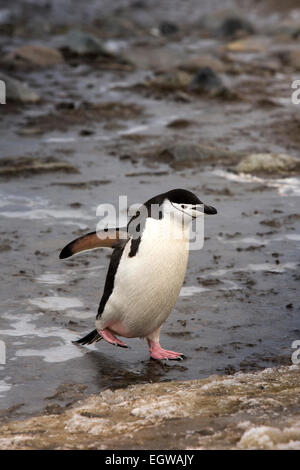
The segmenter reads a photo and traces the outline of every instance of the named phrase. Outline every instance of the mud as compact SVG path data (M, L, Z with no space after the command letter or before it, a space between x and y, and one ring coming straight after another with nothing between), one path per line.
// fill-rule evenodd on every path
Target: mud
M22 2L15 1L13 19L0 26L0 48L4 55L28 43L59 49L63 37L71 29L81 27L100 38L106 48L132 64L99 65L87 57L65 58L65 62L47 67L16 67L8 72L42 98L37 103L8 102L0 107L0 218L1 284L0 339L6 343L6 364L0 364L0 447L5 448L99 448L99 433L103 448L177 448L299 448L298 369L292 367L293 341L300 340L299 301L299 211L300 179L295 167L257 174L239 173L237 165L251 154L284 154L299 160L298 106L291 103L291 82L298 78L295 64L283 62L280 55L297 49L298 13L279 6L270 21L275 2L238 2L218 2L174 1L171 10L168 2L144 2L140 8L131 2L90 2L88 8L84 4L54 1L51 6L35 1L35 15L28 15ZM78 347L71 342L91 330L105 281L109 252L103 249L65 261L57 259L61 248L72 239L96 228L98 203L118 203L118 195L127 195L129 204L141 203L164 190L181 187L194 191L204 202L218 208L218 216L205 219L205 248L191 251L186 279L176 306L162 330L162 346L184 352L187 359L179 363L149 361L146 343L137 339L129 341L130 350L122 351L102 342L90 347ZM200 67L211 67L236 98L227 100L211 94L190 92L187 85L175 90L172 80L158 90L145 85L167 75L192 78ZM224 8L248 19L254 30L224 37L217 32L224 19ZM167 34L161 19L176 24L177 30ZM156 441L156 426L160 426L161 442ZM11 2L3 2L3 8L11 9ZM158 403L165 403L165 417Z

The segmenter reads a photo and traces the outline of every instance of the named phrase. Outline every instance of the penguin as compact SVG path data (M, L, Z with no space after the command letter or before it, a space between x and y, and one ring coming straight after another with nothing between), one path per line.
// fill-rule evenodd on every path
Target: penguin
M60 254L60 259L65 259L78 253L101 247L109 247L113 249L103 292L95 322L95 330L74 342L83 345L89 345L102 339L113 345L125 348L129 347L116 336L127 338L145 338L148 342L150 358L157 360L180 360L184 358L184 354L162 348L159 341L161 327L168 317L178 298L184 279L187 267L189 252L189 233L192 220L205 215L218 214L214 207L204 205L193 192L183 189L174 189L151 198L137 209L136 215L132 216L125 230L118 228L89 233L73 241L64 247Z

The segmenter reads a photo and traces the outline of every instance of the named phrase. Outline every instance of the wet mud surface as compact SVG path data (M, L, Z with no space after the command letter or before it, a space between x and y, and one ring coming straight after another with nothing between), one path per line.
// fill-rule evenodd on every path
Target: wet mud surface
M252 4L251 15L246 15L253 26L253 35L248 31L228 37L224 23L219 31L218 2L191 2L169 11L166 1L151 9L148 2L117 7L104 2L106 17L101 19L98 2L91 2L84 19L88 33L96 35L113 54L102 59L64 54L62 63L46 67L1 61L0 71L26 82L41 99L34 103L8 102L0 107L0 220L1 284L0 339L6 343L6 365L0 365L0 422L23 419L38 414L55 421L79 400L108 389L112 390L145 384L169 382L203 378L216 374L246 373L291 364L292 342L300 339L299 298L299 210L300 180L297 165L282 173L279 167L270 173L240 174L236 166L250 154L284 154L299 159L299 107L291 104L291 82L299 77L297 62L287 62L286 56L298 47L296 32L300 17L269 2L240 2L241 17ZM164 347L182 352L188 357L184 362L149 362L146 343L137 339L127 341L131 349L123 351L102 342L90 347L75 346L72 342L91 330L104 284L109 251L99 250L64 261L57 259L61 248L72 239L94 229L99 219L96 215L97 204L112 203L117 207L119 195L127 195L129 204L144 202L157 193L177 187L186 188L198 194L202 200L218 209L218 216L205 219L205 241L203 250L192 250L183 289L174 309L162 330L161 342ZM66 31L80 27L81 8L66 8L65 19L59 21L55 3L43 27L37 18L26 18L19 2L15 2L15 16L0 32L0 48L4 55L25 44L43 44L58 50ZM214 446L197 438L182 446ZM33 447L58 446L51 441L34 441ZM171 26L161 26L162 17L179 28L170 35ZM218 80L206 73L203 83L203 68L208 66L217 75ZM286 375L286 386L296 380L296 371ZM232 445L221 433L219 447ZM224 2L224 8L235 8L235 2ZM6 439L12 431L2 427ZM19 446L31 446L21 438ZM273 21L268 13L274 7ZM194 75L202 68L202 77Z

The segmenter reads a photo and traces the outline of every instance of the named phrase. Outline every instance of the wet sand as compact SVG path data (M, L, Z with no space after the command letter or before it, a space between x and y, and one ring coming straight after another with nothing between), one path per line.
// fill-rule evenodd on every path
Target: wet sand
M268 15L258 17L259 8L253 6L250 17L255 26L254 45L239 45L240 51L229 51L227 46L240 38L221 38L203 31L182 9L174 8L169 19L179 25L179 32L174 37L157 34L158 20L169 12L164 2L160 9L127 8L120 12L121 22L107 9L107 24L114 24L115 30L94 21L92 30L121 55L124 61L106 58L97 65L90 60L66 57L63 64L45 68L10 65L6 72L26 81L42 98L38 104L1 104L0 141L1 158L10 160L0 168L0 218L1 284L0 339L6 342L7 362L0 366L0 420L4 423L22 419L26 420L1 429L0 446L33 447L57 447L56 436L53 441L10 440L13 427L22 434L32 416L42 414L45 426L65 418L80 399L96 404L99 391L134 388L137 392L162 393L164 387L193 387L191 380L205 379L214 374L237 374L246 381L261 377L247 373L291 364L292 342L300 339L299 300L299 208L300 180L298 171L251 175L237 174L235 165L250 153L283 153L299 158L299 108L291 103L291 82L298 77L295 65L283 66L281 55L297 48L289 13L277 12L278 23L270 30ZM127 195L129 204L141 202L162 191L177 187L193 190L206 203L218 208L218 216L205 219L205 241L203 250L191 252L184 287L173 311L162 331L162 346L184 352L188 359L179 363L149 361L146 343L141 340L128 340L130 348L124 352L103 342L89 348L72 345L72 341L91 330L105 280L109 251L99 250L63 262L58 259L60 249L72 239L95 228L97 204L117 203L119 194ZM58 17L49 15L47 31L26 30L26 21L19 24L20 35L0 34L0 45L5 53L25 43L40 42L56 48L67 28L54 26ZM192 63L202 54L213 56L215 69L230 93L193 93L184 84L195 72ZM238 445L246 428L235 428L234 441L230 441L225 417L219 441L215 437L216 427L206 440L185 431L193 428L193 410L184 417L190 423L176 444L182 447L224 448ZM283 369L284 386L294 398L295 406L289 408L292 419L297 420L297 370ZM204 2L203 9L197 12L199 17L215 10L211 2ZM280 423L268 418L251 424L276 426ZM81 14L78 8L77 17L66 16L68 25L77 25ZM115 442L109 433L105 446L113 448ZM63 447L79 447L75 435L73 444L67 440ZM151 448L147 435L138 445ZM95 2L91 2L90 14L97 18ZM122 446L139 447L128 440ZM233 420L249 420L237 414ZM85 445L96 446L88 437ZM287 23L289 32L281 32ZM191 160L189 153L199 156ZM201 415L194 423L202 423ZM164 446L171 447L166 438Z

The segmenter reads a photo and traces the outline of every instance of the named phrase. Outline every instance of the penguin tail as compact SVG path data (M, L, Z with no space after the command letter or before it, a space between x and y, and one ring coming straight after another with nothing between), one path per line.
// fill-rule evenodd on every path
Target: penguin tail
M79 339L75 341L72 342L74 343L84 345L89 345L95 342L97 342L101 340L102 338L102 336L98 333L96 329L94 330L82 338Z

